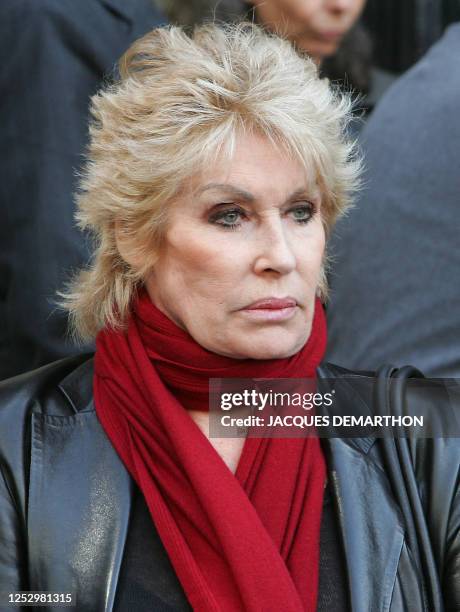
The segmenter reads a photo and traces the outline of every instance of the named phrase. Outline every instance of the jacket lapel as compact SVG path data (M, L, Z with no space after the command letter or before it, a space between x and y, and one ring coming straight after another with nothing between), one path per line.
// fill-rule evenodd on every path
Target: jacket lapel
M400 557L404 541L404 531L399 511L393 502L385 474L356 444L357 440L337 439L327 440L329 474L338 512L340 526L347 564L351 608L353 612L366 612L372 610L389 611Z
M112 610L128 527L132 495L132 481L102 429L97 418L92 401L83 402L88 375L80 376L80 385L76 374L82 369L86 375L89 367L85 364L69 376L62 388L70 404L68 415L37 413L32 417L30 491L28 505L28 531L35 538L29 542L30 558L30 578L36 590L41 590L78 593L77 609L83 612L95 610L106 612Z
M401 553L404 543L404 529L400 511L394 499L382 460L377 439L373 437L332 437L339 435L331 428L328 433L329 437L322 440L328 465L328 472L337 509L347 565L350 600L353 612L367 612L372 609L386 612L390 609ZM366 416L373 414L373 376L347 374L345 370L329 364L323 364L318 370L318 383L323 392L331 390L335 399L330 408L323 410L323 414L328 414L331 422L333 414Z

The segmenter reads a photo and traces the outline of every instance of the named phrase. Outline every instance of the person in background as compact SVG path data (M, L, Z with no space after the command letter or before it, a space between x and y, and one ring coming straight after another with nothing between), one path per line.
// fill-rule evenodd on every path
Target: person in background
M327 77L341 86L347 91L351 91L360 97L359 108L368 108L367 100L370 96L373 78L372 65L372 47L370 37L358 21L367 0L224 0L213 7L213 16L223 20L239 19L243 15L262 25L267 29L291 40L296 47L308 53L320 67L322 76Z
M460 162L460 23L450 27L438 43L388 91L364 129L362 143L367 169L363 189L355 210L337 226L331 247L334 260L330 281L332 288L328 313L329 331L328 358L336 363L358 368L372 368L384 361L392 361L395 365L410 362L432 376L460 376L460 250L459 246Z
M0 185L0 380L77 351L66 338L67 317L55 308L55 293L72 271L88 261L90 246L75 227L73 194L87 141L88 106L90 97L101 86L104 75L109 75L115 63L132 41L164 20L151 0L3 0L0 4L0 48L3 59L0 80L1 89L8 94L0 96L2 177Z
M365 0L251 0L250 4L254 7L257 19L281 36L285 36L295 43L298 48L307 52L317 64L319 64L336 53L343 41L356 23L365 5Z

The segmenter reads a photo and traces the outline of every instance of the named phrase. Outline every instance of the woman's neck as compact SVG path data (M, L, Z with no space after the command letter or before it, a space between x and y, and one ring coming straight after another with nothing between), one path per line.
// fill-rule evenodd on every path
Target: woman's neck
M188 413L192 419L209 441L215 450L233 474L236 472L240 456L245 442L245 438L211 438L209 434L209 412L206 412L194 410L187 410Z

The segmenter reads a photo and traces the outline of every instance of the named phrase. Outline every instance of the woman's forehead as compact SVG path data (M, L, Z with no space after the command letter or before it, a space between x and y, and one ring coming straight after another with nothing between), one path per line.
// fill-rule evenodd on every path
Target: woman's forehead
M310 159L302 160L288 153L286 149L274 143L267 138L253 134L238 136L231 154L222 153L186 181L185 190L195 196L209 195L216 192L228 192L246 200L252 200L259 191L271 190L290 191L303 191L314 192L319 190L317 170Z

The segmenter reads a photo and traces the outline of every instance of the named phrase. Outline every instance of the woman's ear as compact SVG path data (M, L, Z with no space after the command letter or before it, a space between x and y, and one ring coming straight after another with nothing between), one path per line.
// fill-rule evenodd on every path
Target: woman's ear
M157 260L159 251L157 246L148 243L147 238L142 238L142 233L139 231L135 232L127 230L127 225L117 220L114 224L115 245L119 255L135 276L141 278L145 276L147 272L151 271Z
M126 225L119 221L115 221L115 241L118 252L121 258L134 270L139 270L142 266L138 249L133 248L132 240L132 236L129 236L126 230Z

